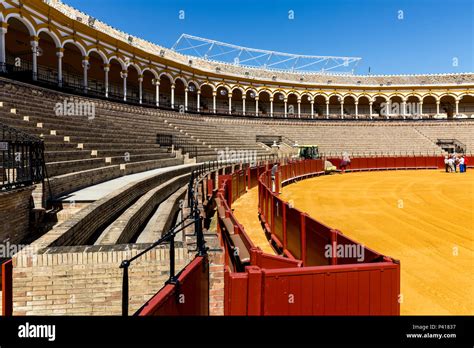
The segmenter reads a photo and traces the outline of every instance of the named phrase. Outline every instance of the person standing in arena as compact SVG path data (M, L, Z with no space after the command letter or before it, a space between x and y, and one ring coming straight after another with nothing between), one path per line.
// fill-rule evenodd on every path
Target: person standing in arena
M347 166L350 166L351 160L350 162L350 158L347 153L348 152L344 152L343 155L340 165L341 172L344 173L345 169L346 171Z
M445 170L447 174L450 170L449 162L449 158L447 154L444 159L445 169Z
M465 160L464 155L462 155L459 160L459 165L460 173L464 173L465 171Z
M455 160L453 156L450 156L448 160L448 164L449 166L450 172L455 172Z
M278 170L278 163L275 163L272 168L271 170L272 188L272 192L275 192L276 188L275 180L276 178L276 174Z

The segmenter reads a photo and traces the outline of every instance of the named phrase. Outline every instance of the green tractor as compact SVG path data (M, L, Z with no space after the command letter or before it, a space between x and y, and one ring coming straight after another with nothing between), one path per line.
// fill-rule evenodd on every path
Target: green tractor
M296 145L298 148L298 157L302 159L319 159L320 157L318 147L317 145Z

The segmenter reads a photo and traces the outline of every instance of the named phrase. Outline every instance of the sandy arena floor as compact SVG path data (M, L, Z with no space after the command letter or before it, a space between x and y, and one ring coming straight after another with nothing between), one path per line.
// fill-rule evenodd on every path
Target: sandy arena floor
M339 174L308 179L285 187L282 192L282 198L287 201L293 200L295 206L324 223L340 230L345 234L370 248L401 261L401 313L407 315L461 315L474 314L474 280L473 276L474 256L474 169L464 174L448 174L441 171L420 171L392 171ZM254 242L267 252L272 252L261 230L257 215L257 189L252 189L233 205L237 219L243 224Z

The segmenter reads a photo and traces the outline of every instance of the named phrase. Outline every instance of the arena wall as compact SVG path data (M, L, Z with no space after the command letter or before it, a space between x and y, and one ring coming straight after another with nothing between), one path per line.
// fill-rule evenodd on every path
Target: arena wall
M89 246L47 248L33 255L24 255L13 258L13 315L120 315L122 306L122 287L123 271L119 266L122 260L129 259L150 245L124 244L122 245L93 247ZM129 269L130 300L129 307L130 315L140 308L147 300L161 288L169 276L169 249L166 245L155 248L134 262ZM189 263L188 253L181 243L176 243L176 267L178 271Z
M32 193L36 187L34 186L27 187L5 192L0 192L0 242L4 244L9 241L10 245L21 243L28 235L29 231L30 214L31 210L30 208Z

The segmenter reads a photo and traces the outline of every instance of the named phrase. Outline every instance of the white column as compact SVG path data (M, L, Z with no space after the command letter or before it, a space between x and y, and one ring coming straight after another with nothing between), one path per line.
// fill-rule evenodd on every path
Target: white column
M32 41L30 42L32 51L32 56L33 74L33 80L36 80L37 78L37 62L38 44L38 38L36 37L32 37Z
M404 99L402 102L402 109L401 113L403 117L404 119L406 115L406 102Z
M231 114L232 112L232 93L229 93L228 98L228 113Z
M174 109L174 98L175 84L173 84L175 83L171 84L171 108Z
M199 113L200 109L200 98L201 92L199 88L197 91L197 110Z
M440 112L440 101L437 101L436 103L437 107L437 111L436 114L438 115Z
M418 105L419 105L419 109L418 112L419 110L419 115L422 116L423 112L423 101L420 101Z
M297 102L298 114L298 118L301 118L301 99L298 99Z
M5 40L5 36L7 32L8 23L4 22L1 23L0 32L0 62L2 65L1 69L6 69L5 65L4 65L6 62L6 57Z
M287 98L285 98L284 101L284 117L287 118Z
M355 114L357 120L358 117L358 103L356 100L355 105Z
M126 70L121 72L121 77L123 80L123 100L126 101L127 99L127 78L128 74Z
M105 64L104 66L105 84L105 97L108 98L109 90L109 76L110 66L109 64Z
M214 90L212 94L213 96L213 113L216 113L216 98L217 92L215 91Z
M389 118L391 109L391 101L389 100L387 101L386 102L386 117Z
M371 119L372 117L372 109L373 103L371 100L369 103L369 113Z
M188 111L188 88L185 88L185 111Z
M82 61L83 71L83 82L84 92L88 93L87 92L88 88L88 74L87 72L89 68L89 58L88 56L84 56Z
M259 112L258 108L258 104L259 98L257 95L255 98L255 115L258 116L258 110Z
M314 100L312 100L310 101L311 115L311 119L315 118L314 117Z
M138 79L139 85L139 104L142 104L143 94L143 85L142 87L143 81L143 75L139 75Z
M243 115L245 115L246 109L246 96L242 96L243 113Z
M456 111L455 115L458 115L459 113L459 100L455 100L455 109Z
M344 116L344 103L342 99L341 101L340 107L341 111L340 109L341 113L341 117L343 120Z
M58 58L58 86L61 87L62 87L62 78L63 80L62 71L62 59L64 55L64 48L58 48L56 54Z
M270 117L273 117L273 100L274 100L272 96L270 99Z
M156 106L159 107L159 101L160 95L159 86L160 88L160 83L159 79L158 79L154 81L155 83L155 98Z
M326 101L326 118L329 118L329 101Z

